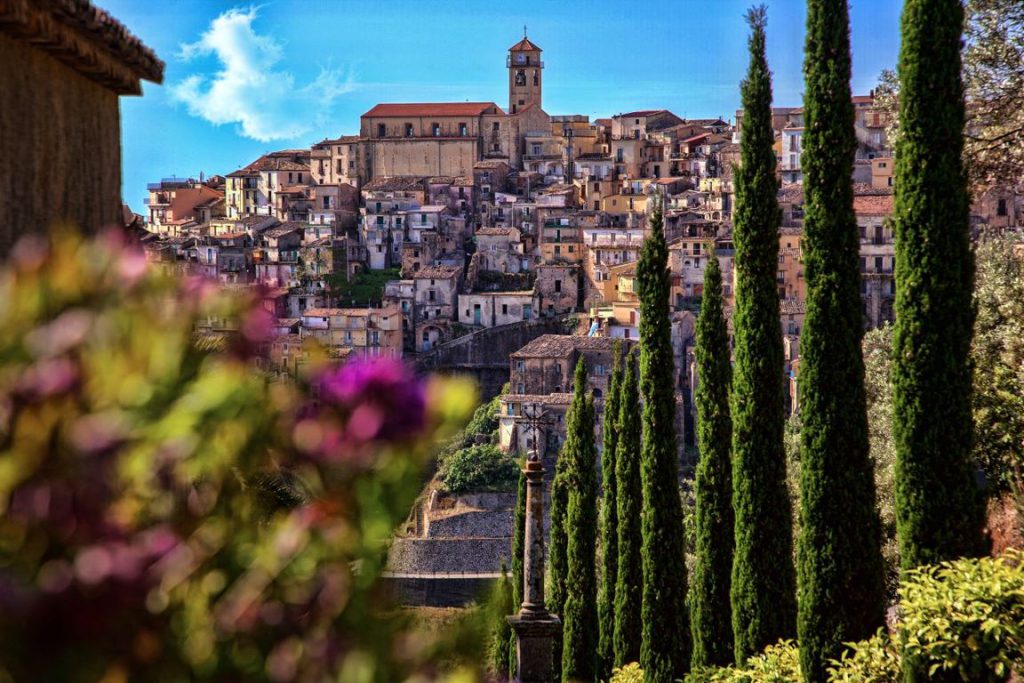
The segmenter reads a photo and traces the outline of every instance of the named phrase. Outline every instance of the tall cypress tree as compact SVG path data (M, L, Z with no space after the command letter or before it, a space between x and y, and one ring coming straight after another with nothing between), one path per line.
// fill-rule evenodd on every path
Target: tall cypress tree
M514 522L512 548L512 580L513 612L519 611L523 600L524 580L523 561L525 549L526 493L527 484L525 474L521 469L517 490L517 498L513 521ZM514 632L510 634L508 646L508 654L509 662L508 669L511 679L516 673L517 658L516 653L516 637Z
M674 359L669 320L669 289L668 252L662 225L662 200L657 195L650 223L650 234L643 244L636 273L640 303L640 389L643 396L641 462L642 504L642 561L643 575L641 664L647 683L669 683L683 677L689 664L690 638L685 602L687 581L684 557L683 519L679 492L678 447L675 430L676 406L673 378Z
M597 620L596 549L598 527L597 506L596 450L594 428L596 420L593 398L587 390L587 369L582 355L576 365L573 398L567 418L567 432L566 441L561 457L567 460L570 485L566 518L567 546L567 566L566 597L563 615L562 677L564 681L594 681L597 672L598 625Z
M618 423L619 433L616 456L618 539L617 579L615 593L614 638L614 667L620 667L639 660L642 634L641 608L643 579L640 542L641 529L642 492L640 470L641 420L637 368L637 350L633 349L625 360L620 390Z
M721 271L717 257L712 253L705 271L702 304L696 327L696 360L698 383L695 393L699 455L695 480L696 562L690 596L691 629L693 636L691 667L726 666L733 661L733 639L729 590L734 548L734 518L732 504L731 443L732 426L729 409L729 393L732 373L729 340L723 308Z
M613 365L607 398L604 405L602 456L602 484L603 496L601 526L601 544L602 548L601 579L598 607L599 635L598 658L599 664L598 677L604 681L610 678L614 660L614 617L618 554L616 455L618 440L619 402L623 371L621 361L622 350L620 340L613 343Z
M962 163L964 108L960 47L964 11L959 0L905 0L902 17L902 41L898 64L900 138L897 144L895 173L896 303L893 380L897 528L902 565L907 568L977 553L981 548L982 511L969 460L972 438L970 345L973 321L972 294L974 267L969 238L969 200Z
M507 651L507 646L512 630L506 618L512 612L513 590L504 563L501 568L501 578L495 582L489 602L491 626L492 631L488 651L489 667L498 678L507 678L509 674Z
M795 573L792 560L791 512L785 477L782 337L776 279L781 214L777 200L776 161L773 146L771 77L765 54L766 11L762 5L748 11L750 64L741 88L743 111L740 166L735 173L736 205L734 214L735 272L735 363L732 399L733 439L733 500L735 519L735 550L731 586L731 598L735 656L738 664L781 638L793 638L796 628Z
M547 583L547 607L552 613L564 617L568 563L567 556L567 547L568 539L566 527L566 518L568 505L569 481L569 459L564 456L564 450L557 459L550 495L551 503L549 540L550 546L548 555L549 565L549 575ZM556 675L560 675L560 666L563 640L559 635L553 645L553 659Z
M875 505L873 470L869 449L861 342L863 333L859 264L859 238L853 207L852 174L856 143L850 85L851 67L847 0L808 0L807 29L804 69L805 80L803 154L805 209L803 252L807 282L807 312L802 332L799 392L801 411L801 533L798 546L798 631L803 681L826 681L828 659L839 658L845 643L867 638L884 624L885 594L884 567L880 547L880 524Z

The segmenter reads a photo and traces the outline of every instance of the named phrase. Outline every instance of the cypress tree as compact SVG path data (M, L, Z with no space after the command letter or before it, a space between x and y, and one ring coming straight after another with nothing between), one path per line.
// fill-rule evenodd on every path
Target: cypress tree
M729 393L732 373L729 340L722 302L722 279L718 259L712 253L705 271L702 304L696 327L696 360L698 383L695 393L699 455L695 480L696 561L691 589L690 607L693 648L691 668L729 665L733 659L733 640L729 589L734 547L734 518L732 505L731 444L732 428L729 409Z
M566 598L567 566L567 542L566 517L568 504L569 480L569 460L564 455L564 450L557 459L550 495L551 503L549 540L550 546L548 555L549 567L549 575L547 583L547 607L549 611L564 618L564 609ZM556 678L560 673L559 665L562 657L562 639L560 635L553 644L553 659Z
M601 540L602 550L600 591L598 604L599 642L598 650L599 678L606 680L610 678L614 661L614 617L618 554L616 458L618 439L619 400L623 373L621 361L622 350L620 340L613 343L613 365L607 398L604 405L602 456L602 484L603 496L601 526Z
M633 349L625 360L620 388L618 425L619 433L616 456L618 539L618 552L614 618L614 667L621 667L629 663L639 661L640 656L642 628L641 613L643 575L640 549L642 497L639 456L641 440L640 406L637 371L637 350Z
M876 510L872 463L870 459L861 344L863 333L859 264L859 237L853 207L852 174L856 143L850 85L851 67L847 0L808 0L807 29L804 69L805 80L803 154L805 213L803 252L807 282L806 317L802 332L799 392L801 411L801 533L798 546L798 629L802 678L809 683L827 680L826 662L840 657L845 643L866 639L884 624L885 594L884 566L880 548L880 524Z
M573 398L567 418L566 442L561 457L568 461L569 489L565 529L568 537L566 595L563 618L562 680L567 681L593 681L597 673L598 625L597 620L596 549L598 527L597 510L596 448L594 435L595 413L593 398L587 390L587 369L582 355L576 365Z
M734 214L735 272L735 362L732 401L733 439L733 500L735 520L735 547L731 586L731 600L736 664L782 638L793 638L796 629L795 574L792 559L791 513L785 471L782 337L776 279L781 212L778 205L771 114L771 77L765 55L766 11L762 5L748 11L750 64L741 88L743 111L740 166L735 173L736 205Z
M689 664L690 636L685 602L687 581L685 565L682 509L679 492L678 449L675 430L676 406L673 378L674 359L668 313L670 283L667 246L662 226L662 200L656 196L650 223L650 233L643 245L637 267L637 282L640 301L640 390L643 397L641 459L642 511L641 522L643 583L641 664L647 683L669 683L683 677Z
M512 612L513 594L512 586L504 564L502 564L500 579L495 582L489 603L492 633L488 656L490 668L499 678L507 678L509 673L507 653L507 644L512 634L512 630L506 618Z
M895 173L896 319L894 332L893 401L897 527L902 565L907 568L982 552L982 510L969 459L972 442L970 345L973 321L972 293L974 266L969 237L969 199L962 162L964 107L960 46L964 15L959 0L907 0L903 8L898 72L901 85L899 100L900 139L897 144Z
M513 600L512 604L513 612L517 612L523 601L524 580L523 563L525 548L526 494L527 484L525 474L521 469L517 490L517 499L514 514L514 521L512 548L512 590ZM509 664L508 669L511 679L516 673L517 658L516 653L516 637L514 631L509 636L508 651Z

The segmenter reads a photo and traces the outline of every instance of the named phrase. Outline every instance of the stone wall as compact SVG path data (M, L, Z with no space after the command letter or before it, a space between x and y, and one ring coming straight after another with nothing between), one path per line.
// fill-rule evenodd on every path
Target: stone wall
M510 567L511 537L495 538L394 538L388 555L387 570L392 573L401 574L495 573L499 571L502 563Z
M121 222L121 163L118 95L26 42L0 34L0 91L3 101L0 111L0 156L5 162L0 176L0 255L6 255L21 233L46 231L56 222L67 221L90 232L103 225Z

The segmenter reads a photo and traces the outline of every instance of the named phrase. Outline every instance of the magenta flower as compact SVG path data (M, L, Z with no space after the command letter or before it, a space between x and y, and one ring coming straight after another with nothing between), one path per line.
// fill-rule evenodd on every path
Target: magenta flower
M347 415L346 434L352 442L361 443L380 440L402 441L418 434L425 426L425 391L422 381L406 366L398 361L387 359L374 360L357 360L326 372L318 379L323 404L341 409Z

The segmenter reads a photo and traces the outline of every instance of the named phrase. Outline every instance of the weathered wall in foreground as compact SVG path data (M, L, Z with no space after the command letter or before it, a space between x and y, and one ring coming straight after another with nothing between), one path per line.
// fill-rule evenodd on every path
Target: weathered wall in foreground
M4 169L0 176L0 258L6 257L18 236L29 231L42 232L58 221L69 220L89 232L103 225L120 222L121 155L118 94L85 77L27 42L0 34L0 149L0 156Z

